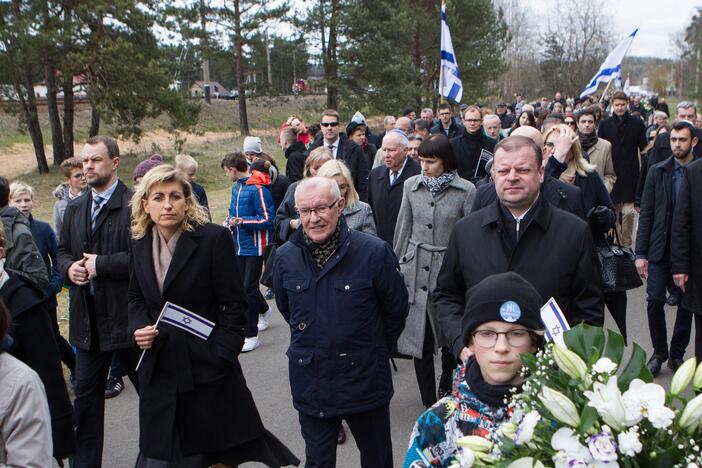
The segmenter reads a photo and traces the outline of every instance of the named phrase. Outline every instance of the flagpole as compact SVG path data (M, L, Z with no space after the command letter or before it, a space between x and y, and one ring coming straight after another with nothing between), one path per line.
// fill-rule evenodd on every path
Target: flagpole
M606 87L603 91L601 96L598 102L602 102L603 99L611 84L614 80L613 78L609 80Z
M157 327L168 305L168 301L166 303L162 309L162 310L155 323L154 326ZM138 371L141 363L144 357L146 352L149 348L142 350L142 352L136 366L135 371Z
M443 82L443 68L441 58L441 52L440 55L439 65L440 69L439 84L438 89L440 96L440 105L446 102L445 98L442 93L441 87ZM445 0L442 0L440 7L440 49L441 51L441 46L442 24L441 17L443 9L445 5Z

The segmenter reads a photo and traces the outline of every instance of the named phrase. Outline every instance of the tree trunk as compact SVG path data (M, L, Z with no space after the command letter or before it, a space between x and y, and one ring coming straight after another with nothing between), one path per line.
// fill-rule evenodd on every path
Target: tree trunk
M329 40L327 50L327 65L326 69L327 75L327 107L333 109L338 108L338 74L337 51L337 24L338 0L331 0L331 6L329 26Z
M240 129L242 136L250 134L247 112L246 103L246 97L244 83L243 41L242 32L240 10L240 0L234 0L235 43L235 53L236 71L239 106L239 113Z
M47 107L52 137L53 159L53 164L58 167L65 158L65 149L61 122L58 108L57 97L57 87L56 83L55 68L48 62L48 58L45 67L45 77L47 88Z
M36 99L33 93L33 86L29 72L25 78L25 87L27 90L25 99L23 95L23 90L16 86L16 91L20 98L21 104L23 109L28 131L32 140L38 169L40 173L49 173L49 168L45 152L43 138L41 128L39 122L36 104Z
M64 75L63 84L64 103L63 114L63 135L65 154L66 159L74 157L74 110L75 112L74 95L72 81L72 77Z
M97 136L99 134L100 126L100 118L98 110L95 105L91 102L91 122L89 130L89 137Z

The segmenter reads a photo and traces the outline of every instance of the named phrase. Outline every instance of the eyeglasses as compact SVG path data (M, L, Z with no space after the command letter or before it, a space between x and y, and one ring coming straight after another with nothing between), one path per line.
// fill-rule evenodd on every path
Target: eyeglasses
M335 206L339 202L339 198L332 203L328 205L321 205L314 208L297 208L296 210L298 214L301 218L307 218L313 214L311 213L316 213L320 217L327 215L333 206Z
M575 126L575 121L567 121L566 119L565 124L571 126Z
M321 122L320 125L322 127L336 127L340 124L339 123L338 121L334 122Z
M511 347L523 347L529 345L531 341L532 333L530 330L524 329L516 329L505 332L497 332L490 330L478 330L472 333L473 340L476 345L482 348L487 349L493 348L496 345L499 335L505 335L508 343Z
M465 122L470 123L478 123L482 122L482 119L464 119Z
M439 115L442 116L447 116L452 115L448 112L440 112Z

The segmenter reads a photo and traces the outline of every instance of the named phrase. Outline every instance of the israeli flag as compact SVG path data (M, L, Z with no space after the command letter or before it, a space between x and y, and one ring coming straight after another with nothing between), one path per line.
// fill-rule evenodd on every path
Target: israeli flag
M564 345L563 333L571 328L570 327L563 313L554 298L550 298L548 302L541 308L540 313L542 321L545 327L545 337L547 341L554 341L559 344Z
M163 309L160 321L179 328L204 340L207 340L215 326L215 323L196 314L188 310L167 301Z
M621 64L632 43L635 36L638 31L637 27L630 35L617 45L607 57L600 67L598 71L582 92L580 97L583 98L596 92L599 83L603 82L607 83L614 79L621 79Z
M446 6L442 2L441 13L441 30L440 51L441 57L439 87L439 94L455 102L460 102L462 98L463 88L456 58L453 47L446 15Z

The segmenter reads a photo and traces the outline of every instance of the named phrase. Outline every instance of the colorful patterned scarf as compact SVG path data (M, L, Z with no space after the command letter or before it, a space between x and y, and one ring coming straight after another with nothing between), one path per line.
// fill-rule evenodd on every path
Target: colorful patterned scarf
M434 178L421 174L421 181L425 187L429 190L433 197L435 196L446 188L453 180L456 177L457 173L457 171L445 172L438 177Z
M305 244L309 249L318 268L322 269L331 256L337 249L340 236L341 217L340 217L334 232L327 240L319 244L313 242L303 230L303 236Z

